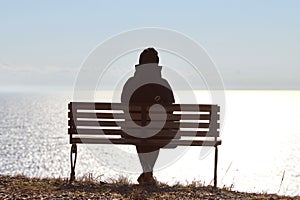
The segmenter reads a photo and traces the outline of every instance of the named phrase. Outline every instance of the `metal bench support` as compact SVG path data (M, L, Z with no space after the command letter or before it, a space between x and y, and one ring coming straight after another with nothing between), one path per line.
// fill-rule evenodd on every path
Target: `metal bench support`
M215 153L214 168L214 186L216 189L217 185L217 171L218 157L218 148L219 147L215 146Z
M76 144L72 144L71 149L70 156L71 166L70 181L71 182L75 180L75 170L77 158L77 146Z

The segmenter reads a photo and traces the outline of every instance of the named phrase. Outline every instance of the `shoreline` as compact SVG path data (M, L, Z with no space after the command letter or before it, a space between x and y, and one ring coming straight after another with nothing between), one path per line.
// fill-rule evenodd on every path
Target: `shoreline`
M192 183L186 186L181 185L179 184L172 186L162 183L158 183L158 186L142 186L130 183L126 177L120 177L114 180L107 182L98 181L85 177L78 180L70 184L67 179L55 178L31 178L21 175L12 176L6 175L0 175L0 199L267 199L271 200L280 199L300 199L300 196L292 197L286 196L282 196L275 194L252 193L233 191L228 188L214 188L211 186L203 186Z

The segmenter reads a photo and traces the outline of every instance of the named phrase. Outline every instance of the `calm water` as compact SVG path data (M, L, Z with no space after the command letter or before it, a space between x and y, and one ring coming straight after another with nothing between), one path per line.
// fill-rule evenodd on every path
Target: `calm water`
M242 191L278 193L289 195L300 195L300 91L227 91L226 96L226 113L222 131L222 137L223 143L220 147L219 156L218 182L219 186L227 186ZM23 174L33 177L68 177L70 170L69 155L70 147L67 132L67 103L72 99L70 94L7 94L1 93L0 98L0 174ZM79 177L93 172L93 176L103 180L118 175L126 175L135 181L141 168L133 146L114 147L107 145L88 146L80 145L76 172ZM204 159L199 157L201 148L193 147L188 150L179 160L164 167L157 168L155 174L158 180L171 184L179 181L183 183L190 182L194 180L207 184L211 183L213 176L213 152ZM168 155L169 150L163 150L162 155ZM201 92L197 93L201 98Z

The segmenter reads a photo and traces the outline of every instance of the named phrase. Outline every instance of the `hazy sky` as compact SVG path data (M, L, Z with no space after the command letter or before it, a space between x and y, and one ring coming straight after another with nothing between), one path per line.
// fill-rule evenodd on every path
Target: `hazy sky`
M115 34L132 29L146 27L160 27L176 30L194 39L204 47L217 65L224 80L225 89L300 89L300 1L278 0L224 1L132 1L47 1L0 1L0 90L37 89L35 88L66 89L72 88L81 64L91 50L101 42Z

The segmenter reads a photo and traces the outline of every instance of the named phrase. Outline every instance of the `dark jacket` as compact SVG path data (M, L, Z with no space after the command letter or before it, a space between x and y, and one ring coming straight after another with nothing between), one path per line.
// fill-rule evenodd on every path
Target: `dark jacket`
M129 79L124 85L121 97L121 103L146 103L151 105L156 103L161 104L170 104L175 102L173 93L171 88L169 84L166 80L161 77L161 71L162 67L155 64L146 64L141 66L137 64L135 68L136 70L134 76Z
M136 69L134 76L130 78L125 84L121 96L121 103L129 103L129 105L136 104L146 104L148 108L154 104L158 104L162 105L171 104L175 102L174 96L171 88L169 84L166 80L161 77L161 71L162 67L155 64L147 64L143 65L137 65L135 69ZM138 125L143 126L147 125L151 122L149 121L145 124L141 124L141 121L133 121ZM126 135L123 137L130 137L132 136ZM130 109L129 110L131 116L132 113ZM148 114L147 118L150 116ZM169 137L170 139L174 137Z

